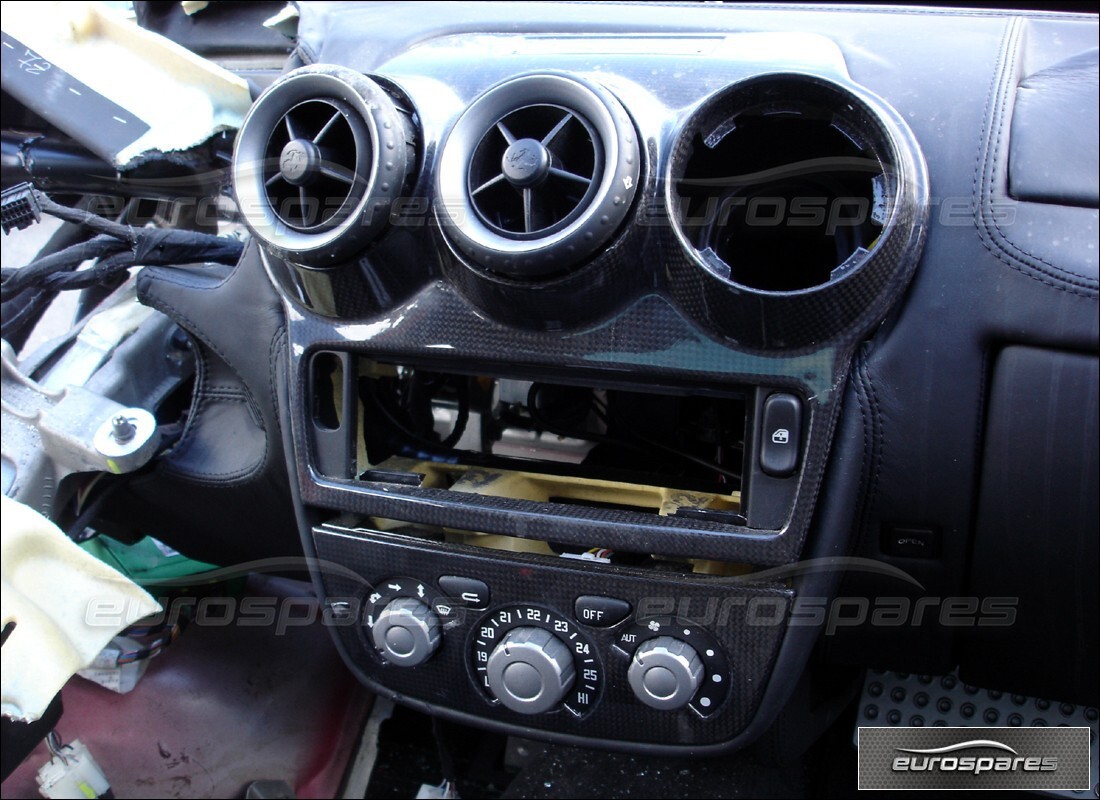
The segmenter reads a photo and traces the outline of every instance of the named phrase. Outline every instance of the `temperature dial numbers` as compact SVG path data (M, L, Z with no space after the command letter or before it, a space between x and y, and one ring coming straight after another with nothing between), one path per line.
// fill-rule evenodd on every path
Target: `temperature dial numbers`
M471 673L478 686L491 701L521 713L542 713L563 706L576 716L583 716L595 707L602 691L605 677L594 645L575 623L559 613L535 606L523 605L497 610L481 619L472 631ZM543 681L542 693L536 684ZM553 703L545 702L546 697L553 698Z

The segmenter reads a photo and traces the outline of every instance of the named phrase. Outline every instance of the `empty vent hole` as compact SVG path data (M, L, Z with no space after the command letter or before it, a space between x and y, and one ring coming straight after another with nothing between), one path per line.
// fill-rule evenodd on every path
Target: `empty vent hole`
M728 269L730 281L759 290L794 291L828 283L852 257L871 249L882 228L884 196L883 169L875 154L840 129L831 114L812 109L775 111L766 107L746 111L725 122L705 140L699 131L693 137L682 177L677 183L679 222L686 237L700 251L711 250Z

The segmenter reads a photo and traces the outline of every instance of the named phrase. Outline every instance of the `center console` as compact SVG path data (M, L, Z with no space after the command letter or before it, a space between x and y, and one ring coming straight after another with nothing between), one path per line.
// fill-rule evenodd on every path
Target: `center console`
M791 654L790 619L810 527L855 346L886 314L908 283L922 242L928 192L922 157L901 117L850 79L837 46L815 34L744 34L675 37L451 36L417 45L365 75L343 66L317 64L284 75L257 101L239 136L233 172L239 202L287 308L290 364L288 437L300 499L300 526L337 643L353 671L378 691L430 712L513 732L605 746L708 752L741 742Z

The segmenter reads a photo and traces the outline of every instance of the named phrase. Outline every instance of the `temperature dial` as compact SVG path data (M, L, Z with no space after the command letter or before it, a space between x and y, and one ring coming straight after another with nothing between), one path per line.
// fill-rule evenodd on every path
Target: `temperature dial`
M504 706L519 713L534 714L550 710L561 702L572 685L576 674L571 651L562 641L546 630L534 627L520 627L509 632L489 656L487 674L490 690Z
M504 607L484 617L472 632L471 675L490 702L521 714L537 714L565 710L579 717L595 708L602 690L603 676L595 645L570 619L555 611L527 605Z

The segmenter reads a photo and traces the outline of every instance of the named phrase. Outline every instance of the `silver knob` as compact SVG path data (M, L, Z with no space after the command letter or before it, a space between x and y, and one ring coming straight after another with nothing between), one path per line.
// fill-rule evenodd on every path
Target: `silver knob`
M628 670L628 680L637 698L650 707L662 710L675 710L687 704L695 694L702 682L704 671L703 663L694 649L686 643L669 636L662 636L647 641L641 645L635 653Z
M375 646L386 661L399 666L414 666L425 662L437 649L441 638L439 618L428 606L411 597L400 597L388 604L379 615L372 628L372 639Z
M560 703L572 685L575 677L575 670L572 654L568 646L548 631L533 627L520 627L510 631L490 654L487 665L487 677L490 690L504 706L519 713L534 714L549 711Z

